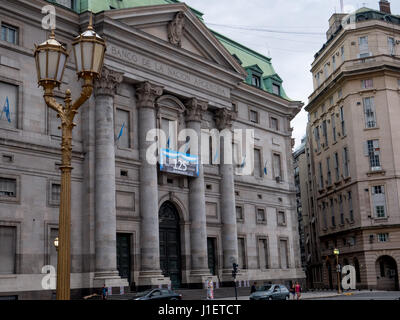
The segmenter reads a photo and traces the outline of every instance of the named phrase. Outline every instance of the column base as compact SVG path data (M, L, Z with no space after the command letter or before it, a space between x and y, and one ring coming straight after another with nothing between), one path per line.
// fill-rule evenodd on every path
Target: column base
M101 288L104 284L107 287L119 287L123 286L125 287L129 287L129 284L127 280L120 277L118 271L106 271L102 272L96 272L93 279L93 287L97 288Z
M202 269L198 270L191 270L190 275L190 282L195 283L201 283L203 286L205 282L207 280L211 280L215 282L214 277L217 278L216 276L212 276L209 270L210 269Z
M171 284L170 278L168 277L163 276L161 270L154 270L150 271L141 271L139 275L138 282L138 287L155 287L161 285L167 285L167 286Z

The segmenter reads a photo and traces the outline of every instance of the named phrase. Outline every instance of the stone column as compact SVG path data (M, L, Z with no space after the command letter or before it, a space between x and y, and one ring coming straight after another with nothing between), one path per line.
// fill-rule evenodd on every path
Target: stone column
M127 281L120 279L117 269L116 246L116 212L115 189L115 161L114 138L114 123L113 119L114 109L114 98L116 86L123 81L123 74L104 67L102 73L101 78L95 82L95 161L95 261L96 270L94 280L94 287L108 286L113 286L128 285Z
M191 281L198 283L204 283L204 277L210 276L210 271L208 267L207 242L206 217L205 194L205 189L203 167L201 163L201 126L202 112L207 111L207 103L193 98L186 103L186 116L187 128L193 130L197 133L198 143L199 171L199 176L194 178L190 178L189 183L189 206L190 222L191 264ZM191 153L195 150L191 149Z
M235 201L234 178L234 168L230 157L228 158L224 153L224 147L225 143L230 143L232 146L232 141L226 141L223 137L220 142L220 172L222 179L220 184L221 198L222 237L223 263L223 274L227 275L223 278L227 278L230 282L232 279L231 273L233 264L238 262L237 223ZM227 130L231 133L231 137L233 137L232 128L232 122L235 118L235 114L228 109L223 109L216 111L216 123L217 127L220 131Z
M140 172L140 211L141 223L140 227L141 267L139 278L139 286L154 286L163 283L163 278L160 266L159 231L158 193L157 172L157 164L150 164L146 158L146 153L148 149L155 141L146 141L146 136L148 131L156 128L156 122L155 101L157 97L161 96L163 89L148 82L144 82L139 85L136 90L137 98L139 133L139 155L141 163Z

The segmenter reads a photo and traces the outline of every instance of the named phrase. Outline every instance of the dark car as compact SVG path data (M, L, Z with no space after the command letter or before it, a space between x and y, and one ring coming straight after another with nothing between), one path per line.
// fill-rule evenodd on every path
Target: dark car
M179 294L178 294L171 290L165 289L152 289L143 292L137 293L133 300L181 300L183 295Z
M278 284L274 284L270 285L265 285L257 288L257 291L253 292L250 296L250 300L289 300L289 295L290 297L289 291L286 287L286 286Z

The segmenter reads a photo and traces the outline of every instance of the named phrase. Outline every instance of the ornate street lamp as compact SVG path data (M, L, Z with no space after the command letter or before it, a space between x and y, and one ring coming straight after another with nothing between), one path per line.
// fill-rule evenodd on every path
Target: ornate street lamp
M57 41L53 29L48 40L38 46L35 45L35 56L38 79L38 84L44 88L44 99L48 107L54 109L57 113L57 117L61 119L62 138L61 147L62 158L61 171L61 184L59 226L59 245L57 263L57 300L70 300L70 258L71 188L72 130L75 125L73 121L80 106L91 96L93 89L93 80L99 78L104 62L104 56L106 48L105 41L93 30L91 14L88 29L74 40L73 45L75 57L77 75L84 80L80 96L76 101L72 102L70 89L65 91L65 106L56 102L53 91L55 87L60 87L66 65L68 54L65 48Z
M339 258L338 260L339 254L339 249L335 248L333 251L333 252L336 257L336 262L337 274L338 290L339 295L341 292L341 288L340 281L341 277L340 276L341 272L339 264Z

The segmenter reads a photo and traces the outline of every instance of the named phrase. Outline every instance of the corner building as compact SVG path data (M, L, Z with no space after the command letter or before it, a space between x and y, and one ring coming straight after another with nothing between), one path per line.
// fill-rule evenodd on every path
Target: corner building
M94 28L108 42L104 70L89 101L80 109L73 134L71 278L72 298L105 284L112 287L129 286L132 290L170 284L175 288L202 287L204 281L211 278L223 286L231 283L232 262L238 262L240 270L239 280L274 282L303 281L304 275L301 269L291 150L292 146L290 122L303 105L287 97L282 86L282 80L273 69L270 59L208 29L203 22L201 13L177 1L52 1L57 11L56 38L70 48L74 36L87 28L90 10L94 12ZM44 290L42 286L42 266L57 264L57 255L53 242L57 235L60 191L60 140L59 119L44 103L41 89L37 88L33 47L48 38L49 31L41 29L41 9L50 2L39 0L0 1L0 21L2 29L0 44L0 82L1 104L8 98L10 109L10 123L4 116L0 121L0 243L0 296L24 298L50 297L52 290ZM240 175L240 163L200 165L198 177L193 178L164 172L146 161L146 151L152 143L146 140L146 134L153 128L166 129L173 149L185 144L176 138L181 129L190 128L201 136L201 129L254 129L255 146L245 157L255 164L251 175ZM74 58L69 58L61 89L55 92L61 102L68 87L76 97L81 92L74 69Z
M308 201L309 209L309 233L304 237L319 240L312 243L312 248L306 247L308 262L308 273L313 275L311 281L313 287L337 288L336 258L333 253L334 247L339 249L339 264L355 266L357 288L385 290L399 290L398 267L400 263L400 242L399 161L400 157L398 124L400 120L399 106L400 72L398 39L400 35L400 18L391 13L389 1L379 1L380 10L362 8L348 16L341 14L334 14L329 21L330 27L327 33L327 41L315 57L311 70L314 80L314 89L306 109L309 114L306 151L309 175L306 189L311 191Z

